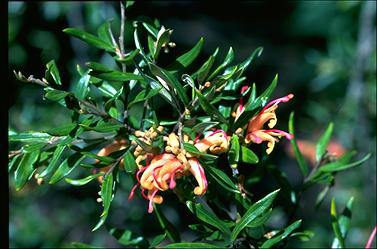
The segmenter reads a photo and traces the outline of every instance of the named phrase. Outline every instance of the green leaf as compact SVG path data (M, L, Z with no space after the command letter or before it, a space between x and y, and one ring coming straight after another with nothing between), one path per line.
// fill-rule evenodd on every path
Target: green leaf
M15 156L9 161L8 166L8 172L11 172L13 169L16 164L17 166L19 162L22 157L21 158L22 154L19 154Z
M217 53L219 49L218 47L214 53L215 55L211 55L207 61L191 76L194 78L196 78L199 84L203 82L206 78L208 76L209 72L211 69L215 60L215 57Z
M168 44L170 41L171 31L173 30L169 29L166 29L162 26L158 33L157 40L155 44L155 53L153 58L156 62L157 59L163 44Z
M352 215L352 208L354 199L353 195L348 201L341 215L338 220L339 225L341 234L345 241L349 229L350 227L350 223ZM332 248L338 248L340 247L339 242L339 240L335 237L333 241L331 249Z
M316 146L316 158L317 162L319 162L324 154L327 148L327 146L330 140L333 130L333 124L334 123L330 122L329 126L319 140Z
M45 169L39 176L41 177L45 177L46 176L54 170L57 166L57 164L63 152L66 147L66 145L57 145L57 146L54 152L51 160L49 164Z
M92 71L88 74L101 79L109 81L121 82L133 80L143 80L144 78L142 76L131 73L126 73L118 71L104 72L103 72Z
M215 227L221 231L226 239L227 241L230 236L230 231L226 224L213 213L208 211L207 209L203 207L203 205L199 203L195 203L195 204L191 201L186 201L186 205L195 216L199 219Z
M291 113L289 117L289 125L288 123L289 129L289 133L293 135L293 137L290 141L290 142L292 146L295 157L298 163L299 168L303 176L306 177L308 174L309 168L307 163L301 153L297 144L295 135L294 124L294 112L291 112Z
M245 227L268 209L269 209L272 204L273 201L276 197L280 189L279 189L272 192L266 196L262 199L252 205L243 216L239 222L235 227L232 232L231 239L232 241L236 240L238 235Z
M192 128L192 130L193 132L201 134L202 133L219 124L219 122L216 122L210 121L208 122L203 122L199 123Z
M232 47L230 47L226 56L223 63L215 69L215 71L211 74L210 75L207 80L209 81L217 75L221 70L227 66L233 61L234 57L234 52Z
M159 67L152 63L149 63L150 68L153 75L157 77L157 78L164 87L168 86L168 88L171 92L175 92L176 91L181 101L185 104L183 105L188 106L189 102L189 100L182 85L181 84L176 78L167 71Z
M138 49L134 50L133 51L126 54L125 54L123 58L121 58L117 56L114 57L115 60L119 62L124 63L127 65L132 64L134 62L134 58L138 53L139 55L140 50Z
M143 75L144 78L149 84L152 89L161 89L159 92L160 96L162 97L170 104L175 108L177 109L179 108L173 100L172 96L162 84L158 81L156 81L152 78L146 75Z
M34 143L32 144L26 144L22 147L22 151L28 153L32 152L36 150L40 150L42 147L46 146L46 143Z
M208 160L214 160L218 158L218 156L213 155L204 153L199 151L194 145L188 143L184 143L184 149L189 153L194 156L198 156Z
M42 131L44 132L54 136L63 136L67 135L73 130L76 128L77 124L73 123L70 123L57 128L53 128L46 130Z
M274 165L267 165L267 169L273 176L279 185L283 190L283 194L286 194L288 198L289 197L291 198L291 202L294 204L296 204L296 194L285 173Z
M246 103L245 108L243 112L240 116L235 122L232 128L235 132L239 127L243 127L246 123L247 124L250 119L255 115L255 111L254 110L259 107L261 107L267 104L267 101L270 96L273 92L276 87L278 78L278 75L276 75L272 82L266 90L257 98L252 102L250 100Z
M169 244L165 246L161 247L164 248L223 248L219 246L207 243L199 242L183 242L181 243L175 243Z
M150 59L146 56L143 48L140 42L140 40L138 34L138 26L137 22L135 23L134 24L135 29L134 32L134 40L136 48L140 51L140 53L143 57L145 60L146 61L150 61Z
M54 184L59 181L64 177L74 170L80 163L80 162L86 157L79 154L80 153L76 153L67 158L62 162L58 168L54 173L51 178L49 182L49 184Z
M240 193L240 192L237 187L231 179L221 170L211 166L207 165L206 168L206 172L213 178L223 187L227 190L236 193Z
M263 50L263 47L259 47L253 51L249 58L248 58L243 62L239 65L238 70L240 72L238 77L243 74L243 73L250 64L255 58L256 56L258 57L262 54Z
M158 32L158 30L154 27L151 25L145 22L141 22L145 29L156 38L157 38Z
M189 51L179 57L170 65L166 68L170 71L177 71L187 67L196 59L200 52L204 41L203 37L201 37L197 44Z
M269 210L265 212L261 215L256 218L246 226L249 228L253 228L258 227L264 225L271 216L273 210L271 207Z
M238 163L240 155L240 148L239 139L237 135L235 134L234 133L231 140L231 142L232 140L230 149L228 153L228 159L229 163L232 168L237 168Z
M52 60L46 64L47 69L45 74L50 74L54 80L57 85L62 85L59 72L56 64L54 60ZM45 75L46 80L48 78L47 75Z
M270 248L274 245L287 237L290 233L301 225L302 220L298 220L290 225L284 229L282 234L274 236L274 237L264 242L260 248Z
M159 88L150 89L149 88L147 92L147 89L145 89L140 92L139 93L135 98L135 99L131 101L128 105L128 107L129 107L136 103L147 100L156 95L161 91L162 87Z
M154 238L150 244L149 248L155 248L165 239L166 235L166 233L159 235Z
M366 156L359 160L355 162L348 164L345 163L350 159L351 155L352 156L355 154L354 151L353 152L347 153L344 155L337 161L332 163L326 164L320 167L319 170L322 172L334 172L343 170L360 165L365 161L369 159L371 155L371 153L368 153Z
M345 248L345 245L344 238L341 233L339 224L336 212L336 207L334 198L332 198L330 212L331 216L332 226L334 232L339 244L340 248Z
M94 71L101 72L110 72L114 70L102 64L95 62L87 62L84 64Z
M129 135L129 139L132 140L133 140L141 147L147 152L154 153L154 154L158 154L159 150L159 148L156 148L151 145L146 143L143 141L139 139L135 136L133 135Z
M104 247L99 247L90 245L85 243L77 242L71 242L70 245L72 248L102 248Z
M81 179L77 179L65 178L65 181L70 184L76 186L82 186L88 183L94 179L95 179L100 176L103 176L104 174L102 171L101 173L90 175L86 177Z
M105 163L110 164L114 162L115 160L112 158L108 156L99 156L95 154L90 152L83 151L80 153L88 157L93 158L94 158Z
M51 138L52 136L48 134L39 132L33 132L21 133L17 133L12 131L8 131L8 141L11 142L24 142L28 143L39 142L48 142Z
M25 184L34 171L34 167L33 166L36 161L37 161L39 154L39 150L30 153L26 153L23 155L21 160L15 172L15 180L16 190L19 191Z
M205 112L211 116L215 119L227 125L229 125L229 123L225 117L207 100L205 96L202 95L200 91L196 90L196 93L200 104Z
M111 26L109 21L105 21L97 30L97 34L99 38L103 41L108 44L112 44L112 40L110 30L111 30Z
M325 198L330 188L330 186L328 185L324 187L318 195L316 199L315 206L315 207L317 210Z
M148 40L148 48L150 53L153 59L155 53L155 49L154 44L155 41L153 39L149 34L147 38Z
M180 235L177 230L170 222L155 204L152 205L154 205L154 209L160 224L162 228L165 232L170 240L173 242L180 242L181 240Z
M106 123L93 127L90 126L85 124L78 124L86 130L92 130L103 133L111 132L115 132L115 131L124 126L121 124L116 124Z
M245 146L241 146L241 159L243 162L253 164L257 164L259 161L259 159L255 153L251 150Z
M44 89L45 93L45 97L53 101L58 101L63 99L70 94L69 92L58 90L49 87L45 87Z
M97 229L103 225L107 217L111 202L113 198L113 192L114 178L113 176L114 172L112 172L106 176L103 180L103 182L101 186L101 195L102 203L104 208L102 213L100 217L101 217L99 222L97 224L92 230L92 232L97 230Z
M125 3L125 7L126 9L132 6L133 4L134 6L135 1L125 1L126 5Z
M62 31L73 36L89 44L90 45L92 45L101 49L104 49L110 52L115 52L115 51L111 43L106 42L91 34L84 31L82 31L76 28L67 28Z
M115 228L111 228L113 229L110 229L109 233L116 238L119 243L125 246L133 246L137 245L139 249L140 248L144 248L146 247L145 244L147 242L144 238L140 236L133 239L132 238L132 232L129 230Z
M135 160L135 159L130 150L128 150L124 155L124 167L126 172L129 173L134 174L138 168L136 163Z

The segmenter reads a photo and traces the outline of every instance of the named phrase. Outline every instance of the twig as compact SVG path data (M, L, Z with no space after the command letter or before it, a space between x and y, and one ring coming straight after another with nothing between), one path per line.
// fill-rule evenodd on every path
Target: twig
M125 14L125 8L122 1L120 1L121 13L121 21L120 34L119 39L120 51L121 57L122 59L125 53L124 42L124 28L126 19ZM126 66L123 62L122 64L122 71L125 72L126 72Z

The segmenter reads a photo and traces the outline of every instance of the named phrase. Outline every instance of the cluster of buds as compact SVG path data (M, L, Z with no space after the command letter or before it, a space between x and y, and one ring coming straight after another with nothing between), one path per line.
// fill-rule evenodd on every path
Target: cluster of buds
M275 142L278 142L280 137L285 136L289 140L293 138L293 135L283 131L282 130L272 129L277 123L277 118L275 112L278 107L278 104L282 102L287 102L294 97L293 93L288 95L274 100L265 105L263 109L256 115L252 118L244 128L240 128L236 130L236 134L242 133L243 129L247 128L245 139L245 144L254 143L260 144L266 140L268 149L267 147L266 153L270 154L275 146ZM232 114L236 121L243 112L245 108L243 101L243 97L241 97L240 102L235 106L234 111ZM244 86L241 90L242 95L248 88L248 86ZM268 122L269 129L264 129L263 126Z
M147 131L144 132L139 130L135 131L135 136L140 140L149 145L151 145L154 139L156 139L160 132L161 133L162 133L164 128L160 126L156 128L152 127ZM131 143L132 145L136 146L134 153L135 158L137 159L135 161L139 169L143 167L141 164L142 161L147 159L147 157L151 157L153 154L147 152L143 150L141 146L137 144L137 142L133 140Z

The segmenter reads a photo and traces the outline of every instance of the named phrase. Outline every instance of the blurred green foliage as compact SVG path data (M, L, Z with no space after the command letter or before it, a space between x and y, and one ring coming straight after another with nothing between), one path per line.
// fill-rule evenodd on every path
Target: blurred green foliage
M338 207L345 207L350 197L354 195L353 214L346 243L350 248L363 246L376 223L376 128L376 85L375 2L348 1L330 2L299 2L277 3L274 9L266 2L243 2L221 6L215 11L210 3L180 2L137 2L126 15L132 17L142 15L146 18L158 18L162 24L175 30L171 39L182 47L173 48L178 54L191 48L203 35L207 40L200 58L205 61L219 43L221 56L225 56L227 46L232 46L236 52L235 61L239 62L248 56L251 49L260 46L264 46L264 54L246 74L250 82L256 82L259 91L266 88L265 82L271 82L275 72L279 73L279 85L274 95L289 92L295 93L295 100L288 109L295 110L295 121L296 137L316 142L330 121L334 121L334 136L336 141L349 149L355 148L362 156L372 151L372 158L362 166L340 174L335 186L319 208L315 211L314 204L319 188L309 191L302 199L303 205L298 210L297 217L303 217L303 230L312 230L315 235L307 242L290 242L288 246L328 247L334 238L330 218L330 196L335 196ZM66 109L52 101L46 102L41 97L43 92L41 88L17 82L12 72L22 70L26 75L45 72L44 65L52 59L56 61L66 86L72 90L77 79L76 65L89 61L98 61L106 65L114 63L110 56L97 49L91 49L82 42L63 33L63 29L69 27L85 28L87 32L94 33L99 25L109 18L114 18L112 30L119 30L119 4L112 2L8 2L8 75L12 90L9 106L9 128L14 131L39 130L52 128L70 122L70 114ZM10 187L9 247L63 247L73 240L99 246L119 246L116 240L103 229L90 233L101 211L92 199L100 189L94 183L77 188L62 182L55 185L29 183L19 192L15 191L13 177L9 177ZM108 217L111 223L149 237L163 232L154 216L146 214L144 203L136 199L129 203L126 199L132 186L132 178L123 174L122 186L112 204L114 212ZM197 235L186 228L192 217L182 217L183 212L176 208L177 197L168 195L163 208L172 223L176 225L183 239L191 240ZM300 178L295 161L276 151L267 164L273 163L287 174L290 182L295 186ZM283 208L275 208L268 222L269 226L279 229L289 220L289 214ZM127 21L125 44L132 44L131 22ZM281 124L288 126L288 110L281 109L279 115ZM274 184L266 182L254 185L256 195L261 197L257 190ZM362 40L364 28L371 34ZM260 181L250 177L249 182ZM78 178L73 173L69 178ZM369 50L365 55L362 48ZM145 223L139 224L142 219Z

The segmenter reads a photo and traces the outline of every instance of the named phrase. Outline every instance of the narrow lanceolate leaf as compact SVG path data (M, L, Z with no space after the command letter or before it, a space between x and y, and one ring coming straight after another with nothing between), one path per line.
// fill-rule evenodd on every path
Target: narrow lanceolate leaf
M371 153L369 153L364 157L361 159L357 161L352 163L348 163L342 162L342 159L345 159L345 156L352 155L352 157L354 153L351 152L344 155L342 158L335 162L323 165L318 169L322 172L334 172L343 170L347 169L360 165L365 161L369 159L371 155Z
M136 246L136 244L138 248L145 248L145 243L147 242L144 238L140 236L135 238L132 238L132 231L124 229L112 228L109 231L110 234L115 237L117 241L121 244L125 246Z
M207 165L206 168L206 172L208 172L211 177L215 179L217 183L218 183L227 190L231 192L237 193L241 193L240 192L234 182L221 170L211 166Z
M233 241L237 238L238 234L250 223L254 220L260 215L268 209L269 209L272 204L273 201L276 197L280 189L279 189L272 192L266 196L262 199L252 205L247 211L241 219L240 221L235 227L232 232L231 239Z
M127 64L130 64L134 62L133 60L136 55L140 53L140 50L138 49L136 49L124 55L123 58L121 58L118 56L114 56L113 58L119 62Z
M165 232L170 240L173 242L180 242L181 240L180 235L177 230L170 222L160 210L157 206L153 204L154 205L154 209L160 224L162 228Z
M102 171L101 173L90 175L86 177L81 179L77 179L65 178L65 181L70 184L76 186L82 186L88 183L94 179L95 179L100 176L103 176L104 174Z
M277 235L263 243L261 247L259 248L270 248L277 243L284 239L296 229L301 225L302 220L299 220L286 227L281 234Z
M126 73L118 71L104 72L91 71L89 74L100 79L111 81L120 82L134 80L143 80L143 78L142 76L131 73Z
M108 156L99 156L93 153L89 152L87 152L84 151L80 153L88 157L93 158L94 158L105 163L110 164L116 161L112 158Z
M336 212L336 207L334 197L331 202L330 215L331 213L331 219L333 230L338 241L340 248L345 248L345 245L344 238L342 235L340 228L339 223Z
M115 69L112 69L102 64L95 62L87 62L84 64L94 71L99 72L110 72L114 70Z
M25 184L33 172L34 170L33 164L37 161L39 154L39 150L33 152L29 153L25 153L22 157L22 158L15 172L15 180L16 190L19 191Z
M263 47L258 47L258 48L254 50L250 56L243 62L239 65L238 69L240 72L238 77L237 78L243 74L243 73L250 64L255 58L260 56L261 55L263 51Z
M255 164L257 164L259 161L259 159L257 155L251 150L245 146L241 146L241 160L246 163Z
M224 237L229 238L231 233L229 229L226 224L213 213L209 212L208 210L204 208L202 204L198 203L195 203L195 204L191 201L187 201L186 204L187 206L194 215L199 219L215 227L221 231L224 235Z
M350 223L352 215L352 208L354 199L353 195L348 201L341 215L338 220L339 225L341 234L345 241L349 229L350 227ZM331 249L332 248L340 248L339 240L335 237L333 241Z
M155 248L165 239L166 235L166 233L159 235L154 238L151 242L149 246L149 248Z
M327 148L327 146L330 140L333 130L333 123L331 122L326 130L319 140L316 146L316 158L317 162L319 162L324 154Z
M51 61L46 64L47 69L46 73L51 75L53 79L57 85L62 85L60 75L56 64L54 60L51 60ZM48 78L46 74L45 76L46 80Z
M55 172L52 176L49 182L49 184L54 184L59 181L64 177L74 170L80 163L85 157L79 153L76 153L67 158L63 161Z
M199 134L204 132L213 127L219 124L219 122L215 122L211 121L209 122L205 122L199 123L192 128L192 131L196 133L200 133Z
M115 132L116 131L124 125L120 124L112 124L110 123L106 124L107 123L99 125L98 126L92 127L88 125L82 124L78 124L86 130L92 130L103 133L111 132Z
M228 121L227 120L216 108L216 107L211 104L210 103L206 98L206 97L202 95L200 91L196 90L196 93L200 104L205 112L214 118L214 119L226 124L229 125Z
M11 142L16 142L14 141L30 143L39 142L48 142L51 138L52 136L46 133L38 132L37 132L17 133L12 131L8 131L8 141Z
M80 242L71 242L70 246L73 248L104 248L102 247L95 246Z
M203 37L201 37L198 43L189 51L177 58L167 69L170 71L180 70L180 69L188 67L192 62L196 59L200 52L204 41Z
M162 85L166 87L167 85L169 90L177 93L180 99L184 104L186 107L189 103L189 100L181 83L169 72L159 67L152 63L149 63L150 68L153 75L155 75Z
M193 78L196 78L199 84L203 82L206 78L207 77L209 72L212 67L215 60L214 56L211 55L207 61L200 67L198 71L193 74Z
M170 41L171 31L173 30L169 29L166 29L162 26L158 33L157 39L155 43L155 53L153 57L153 58L156 62L157 59L163 44L168 44Z
M89 44L108 51L115 52L113 47L112 44L102 40L99 38L91 34L84 31L82 31L76 28L67 28L62 31L66 33L67 33Z
M126 172L131 174L135 173L137 169L137 165L135 161L135 159L130 150L129 150L124 154L123 159L124 157L124 167Z
M247 225L248 228L252 228L257 227L264 225L271 216L272 212L273 209L271 207L269 210L265 212L261 215L259 216Z
M58 90L49 87L45 87L47 88L44 88L45 93L45 97L50 100L54 101L58 101L63 99L70 94L69 92Z
M184 242L180 243L174 243L163 246L162 248L223 248L216 245L211 244L202 242Z
M294 126L294 112L291 112L290 116L289 117L289 133L293 135L293 137L290 141L291 145L292 145L295 157L298 163L299 168L303 176L306 177L308 173L309 170L308 165L301 153L298 147L296 140Z
M226 56L223 63L215 69L215 71L211 74L210 75L207 80L209 81L215 77L218 73L232 62L234 58L234 52L232 47L230 47Z
M102 203L104 208L99 222L97 224L92 230L92 231L96 231L97 229L103 225L107 217L111 202L113 198L113 189L114 181L113 172L112 172L106 176L101 186L101 195Z
M40 177L44 177L49 174L58 166L58 162L63 152L66 147L66 145L58 145L55 150L51 160L49 164L45 170L40 174Z
M161 92L162 87L158 88L146 90L142 90L128 105L128 107L129 107L136 103L147 100L158 94L159 94L160 90Z
M158 30L156 28L149 24L145 22L141 22L144 27L148 32L154 36L154 38L157 38L158 32Z
M15 156L9 161L8 166L8 172L12 171L16 165L18 165L19 162L21 158L22 154L19 154Z
M85 99L85 98L89 92L89 86L88 88L90 78L90 74L89 76L87 71L79 80L76 84L75 87L74 92L76 97L81 100Z
M231 146L228 155L228 159L229 163L232 168L237 168L238 163L241 151L240 150L240 146L238 136L235 134L234 133L231 139Z
M266 90L257 98L252 102L249 99L245 106L245 109L238 119L237 119L232 128L233 130L234 131L248 123L248 122L255 114L255 109L256 109L263 106L267 104L267 100L271 95L276 87L278 78L278 75L276 75L272 82Z
M209 160L213 160L218 158L218 156L204 153L199 151L194 145L188 143L184 143L184 149L189 153L194 156L202 157L203 158Z
M49 129L42 132L45 132L51 135L56 136L65 136L69 134L77 125L78 124L72 123L68 124L67 124L60 127L54 128Z

